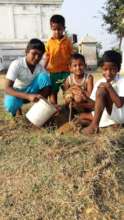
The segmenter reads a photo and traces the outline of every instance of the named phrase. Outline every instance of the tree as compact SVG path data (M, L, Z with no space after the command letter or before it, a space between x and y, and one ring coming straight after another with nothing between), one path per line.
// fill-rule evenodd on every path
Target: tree
M124 0L107 0L105 6L103 8L105 12L104 14L103 12L103 18L104 22L108 25L107 29L109 33L115 33L117 36L119 40L119 49L121 49L122 40L124 36Z
M96 48L98 55L100 54L100 50L102 50L102 45L99 41L98 43L97 41Z
M96 50L97 60L97 64L99 67L99 63L101 59L101 55L100 52L102 49L102 45L99 41L96 45Z

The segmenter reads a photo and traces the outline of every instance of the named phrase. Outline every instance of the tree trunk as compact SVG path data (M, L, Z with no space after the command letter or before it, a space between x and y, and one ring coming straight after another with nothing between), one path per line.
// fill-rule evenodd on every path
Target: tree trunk
M120 36L119 39L119 51L121 51L122 42L123 36Z

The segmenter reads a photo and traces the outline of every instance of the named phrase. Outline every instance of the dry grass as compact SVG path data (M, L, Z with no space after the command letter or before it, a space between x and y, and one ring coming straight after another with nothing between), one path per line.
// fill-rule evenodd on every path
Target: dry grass
M6 114L3 109L2 104L3 91L1 88L0 93L0 114L1 112L0 121L0 220L120 220L124 219L123 213L123 205L124 199L123 194L124 190L123 186L124 182L124 131L123 127L113 132L112 128L103 129L99 135L91 137L87 137L82 134L73 132L73 129L71 132L64 135L59 135L55 127L43 128L41 130L33 128L25 119L24 117L13 120L10 115Z

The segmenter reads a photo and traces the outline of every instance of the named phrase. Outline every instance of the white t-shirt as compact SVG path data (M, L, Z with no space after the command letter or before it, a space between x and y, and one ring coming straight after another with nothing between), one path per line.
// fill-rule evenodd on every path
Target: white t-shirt
M113 104L112 111L111 115L108 114L106 110L106 108L103 113L100 121L100 125L98 126L102 127L106 127L113 124L120 124L124 123L124 104L121 108L117 108L115 104ZM112 86L117 93L120 97L124 97L124 77L122 77L118 75L117 76L112 83ZM91 94L90 98L95 101L96 99L96 93L97 89L100 84L100 83L105 82L106 82L105 78L100 79L102 80L97 81ZM93 113L94 115L94 112Z
M43 71L43 69L41 65L39 64L37 64L34 70L33 75L27 65L26 60L26 58L24 57L22 58L18 58L20 59L15 60L11 63L6 76L7 79L14 81L14 86L12 87L21 89L24 88L31 83L34 78L39 72Z

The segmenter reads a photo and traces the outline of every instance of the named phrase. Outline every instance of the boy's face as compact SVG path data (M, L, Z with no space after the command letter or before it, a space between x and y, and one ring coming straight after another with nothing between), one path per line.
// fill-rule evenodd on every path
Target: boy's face
M104 62L103 67L102 65L103 75L104 76L107 82L111 82L115 77L117 74L118 70L117 65L111 62Z
M53 36L55 39L61 39L61 38L63 35L65 29L62 24L56 23L51 23L51 28Z
M83 60L79 59L72 59L71 61L70 68L70 72L78 76L82 76L84 72L85 66L85 62L84 64Z
M30 49L26 54L26 59L29 65L35 66L36 65L40 62L41 59L43 54L40 50L36 49Z

